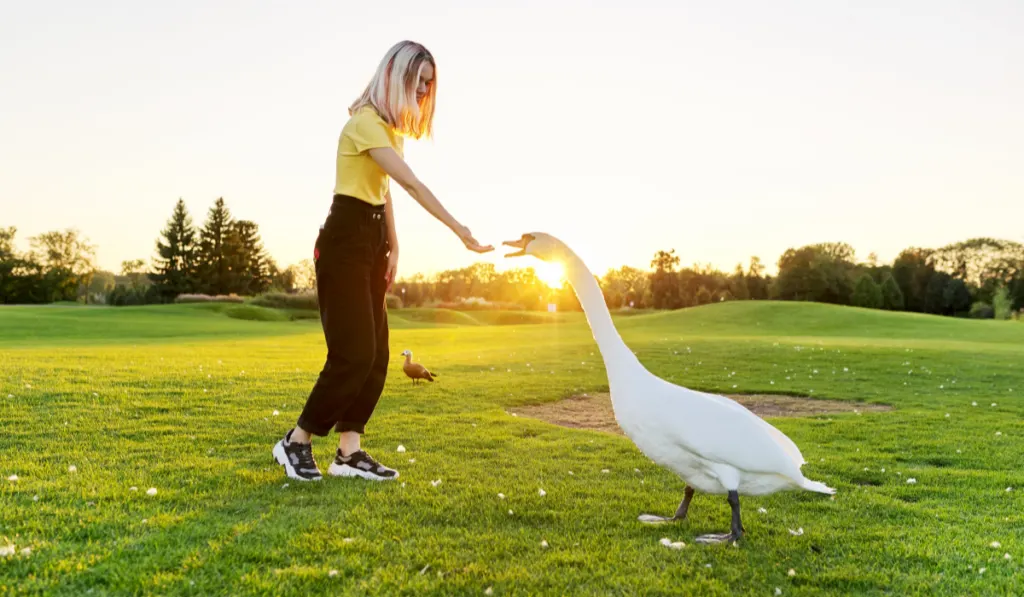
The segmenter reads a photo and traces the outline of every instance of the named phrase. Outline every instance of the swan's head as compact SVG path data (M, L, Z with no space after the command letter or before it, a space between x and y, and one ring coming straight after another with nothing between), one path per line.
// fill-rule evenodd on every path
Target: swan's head
M563 262L572 253L563 242L551 235L539 232L522 234L521 240L515 241L504 241L503 244L521 250L506 254L506 257L515 257L529 255L546 262Z

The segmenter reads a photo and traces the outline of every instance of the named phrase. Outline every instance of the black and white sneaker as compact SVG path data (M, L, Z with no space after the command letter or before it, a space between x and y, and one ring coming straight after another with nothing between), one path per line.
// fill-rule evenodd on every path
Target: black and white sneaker
M363 450L355 452L347 457L343 457L340 448L336 454L336 458L329 468L329 474L333 476L346 477L359 477L376 481L391 480L399 476L398 472L379 463Z
M311 444L302 444L290 441L291 429L282 440L277 443L273 449L273 455L277 463L284 466L286 474L290 478L305 481L321 480L322 476L314 459Z

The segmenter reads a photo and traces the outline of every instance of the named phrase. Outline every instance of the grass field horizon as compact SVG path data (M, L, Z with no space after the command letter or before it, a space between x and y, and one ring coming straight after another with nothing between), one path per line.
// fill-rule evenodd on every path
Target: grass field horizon
M735 301L676 311L614 314L620 334L651 372L691 388L728 394L772 394L885 404L894 410L772 419L804 452L806 475L838 489L835 499L803 492L741 498L747 535L738 547L694 545L696 535L726 530L729 509L723 497L697 495L685 523L646 527L635 520L640 513L672 514L683 494L684 482L649 461L624 437L514 416L515 408L608 389L602 360L582 314L392 310L391 363L387 386L363 445L402 474L398 482L383 484L329 478L315 485L287 481L269 450L295 420L325 357L319 321L267 308L229 313L233 305L181 305L138 307L1 307L0 317L0 548L8 539L17 553L0 561L0 594L210 594L229 588L233 594L485 594L636 594L775 595L872 594L1020 594L1024 492L1024 325L879 311L810 303ZM401 374L399 353L405 349L440 374L437 383L414 386ZM325 469L338 439L334 435L314 441L314 454ZM662 537L688 544L678 551L659 544Z

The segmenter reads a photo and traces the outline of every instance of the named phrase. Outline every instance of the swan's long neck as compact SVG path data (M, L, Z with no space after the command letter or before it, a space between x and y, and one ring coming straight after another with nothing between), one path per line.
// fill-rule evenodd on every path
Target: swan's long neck
M593 275L582 260L570 250L564 261L566 276L573 288L583 309L606 366L610 382L613 386L616 380L643 368L636 356L623 341L615 327L601 290Z

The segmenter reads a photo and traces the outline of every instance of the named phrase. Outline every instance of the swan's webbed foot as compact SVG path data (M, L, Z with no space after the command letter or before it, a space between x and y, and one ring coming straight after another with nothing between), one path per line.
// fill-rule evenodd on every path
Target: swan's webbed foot
M694 493L692 487L687 486L684 493L684 497L675 514L671 517L665 517L656 515L646 514L640 515L638 518L639 521L647 524L659 524L681 520L685 520L687 516L689 505Z
M727 534L709 534L700 536L695 539L696 543L710 544L737 541L741 539L744 534L744 529L740 517L739 500L737 491L729 491L728 496L728 501L731 507L732 511L731 532Z
M708 534L699 536L694 539L694 543L709 544L727 543L741 539L742 534L738 535L731 533L726 533L724 534Z
M675 520L674 517L667 517L658 515L648 514L642 514L638 517L638 521L647 524L661 524L671 522Z

